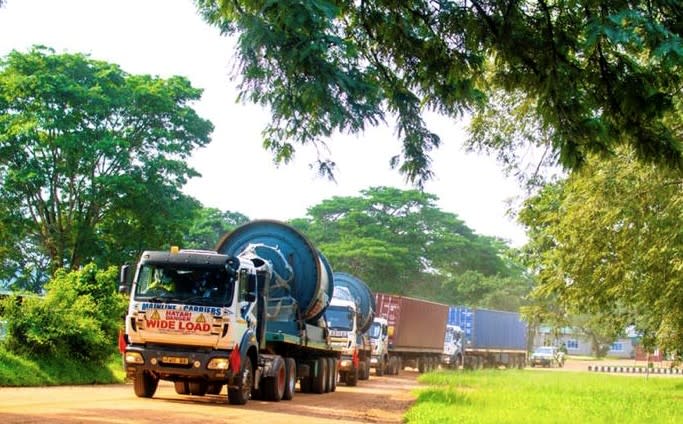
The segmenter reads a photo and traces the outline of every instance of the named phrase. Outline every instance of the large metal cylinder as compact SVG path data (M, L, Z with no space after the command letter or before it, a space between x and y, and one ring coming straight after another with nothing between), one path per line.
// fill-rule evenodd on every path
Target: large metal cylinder
M282 222L270 220L256 220L241 226L224 236L217 245L216 252L239 257L257 257L271 264L273 272L269 286L269 298L291 297L297 302L302 318L312 322L320 318L330 302L333 292L333 280L331 266L327 260L304 235L294 228Z
M375 302L375 297L365 282L358 278L350 274L342 272L334 272L333 277L335 286L340 287L346 287L349 291L359 307L358 316L358 325L361 333L368 330L373 321L376 307Z

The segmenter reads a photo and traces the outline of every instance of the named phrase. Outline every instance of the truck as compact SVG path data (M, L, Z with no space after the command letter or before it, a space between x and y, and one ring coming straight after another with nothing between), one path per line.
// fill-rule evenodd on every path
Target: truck
M176 393L195 396L218 395L226 385L229 404L244 405L251 399L276 401L293 399L297 381L302 392L324 393L336 390L336 370L340 355L329 343L329 330L323 317L334 290L333 273L329 262L300 232L288 225L277 221L261 220L248 223L225 235L213 251L195 250L144 251L134 269L128 265L121 266L121 292L129 293L130 297L121 344L127 377L133 380L134 393L139 397L153 397L160 380L173 381Z
M387 374L394 375L407 366L418 369L421 373L435 369L439 366L443 350L448 314L448 306L444 304L392 294L376 293L377 316L386 319L386 329L381 328L381 321L377 321L378 327L374 334L381 334L386 331L388 342L388 353L385 359L385 370Z
M333 297L325 313L325 317L330 331L330 339L333 347L340 352L339 379L349 386L355 386L359 380L369 380L370 372L371 346L367 331L372 323L375 306L374 297L367 285L360 279L350 274L342 272L333 272L334 288Z
M442 365L451 368L463 367L469 369L505 367L510 368L522 368L526 365L527 351L527 326L521 319L519 313L461 306L449 306L446 334L444 340L444 353L442 357Z
M386 373L391 374L391 362L389 356L389 351L388 322L386 318L380 317L375 317L368 333L371 343L371 368L375 370L375 376L382 376Z

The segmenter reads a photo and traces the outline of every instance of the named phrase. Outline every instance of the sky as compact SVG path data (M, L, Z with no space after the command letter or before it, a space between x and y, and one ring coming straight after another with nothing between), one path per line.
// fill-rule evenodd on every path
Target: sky
M269 120L268 110L259 106L237 102L237 80L233 79L234 40L220 35L217 29L205 23L197 13L192 0L6 0L0 11L0 57L13 50L26 51L34 44L46 45L59 53L85 53L96 59L118 64L129 74L147 74L165 77L180 75L187 77L193 86L204 89L202 99L194 105L196 111L215 125L211 143L193 154L190 163L202 176L191 180L183 191L199 200L204 206L243 213L251 219L271 219L286 220L305 216L308 208L334 196L358 196L362 190L375 186L388 186L403 189L413 189L397 171L390 168L388 160L402 148L391 123L367 130L362 135L335 135L326 142L330 152L322 152L336 163L335 182L319 177L308 165L317 157L314 148L298 147L293 162L275 167L271 154L262 148L261 132ZM506 178L494 158L464 151L462 144L465 138L464 124L428 114L425 118L431 130L441 136L442 146L432 153L434 178L425 185L425 191L438 196L437 206L443 211L454 213L478 234L499 237L518 247L526 242L524 230L508 214L510 202L518 204L524 192L512 177Z

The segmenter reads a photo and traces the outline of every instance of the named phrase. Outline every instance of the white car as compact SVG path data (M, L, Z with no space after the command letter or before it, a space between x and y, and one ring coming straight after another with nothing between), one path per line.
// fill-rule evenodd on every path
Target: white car
M564 364L564 354L557 349L559 348L552 346L542 346L535 349L531 356L529 361L532 368L538 365L545 367L562 367Z

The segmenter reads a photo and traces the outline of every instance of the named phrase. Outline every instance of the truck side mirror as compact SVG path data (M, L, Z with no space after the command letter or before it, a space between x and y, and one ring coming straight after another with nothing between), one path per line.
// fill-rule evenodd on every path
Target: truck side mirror
M124 294L128 294L130 290L130 265L126 265L128 264L122 266L120 270L119 283L119 293Z

